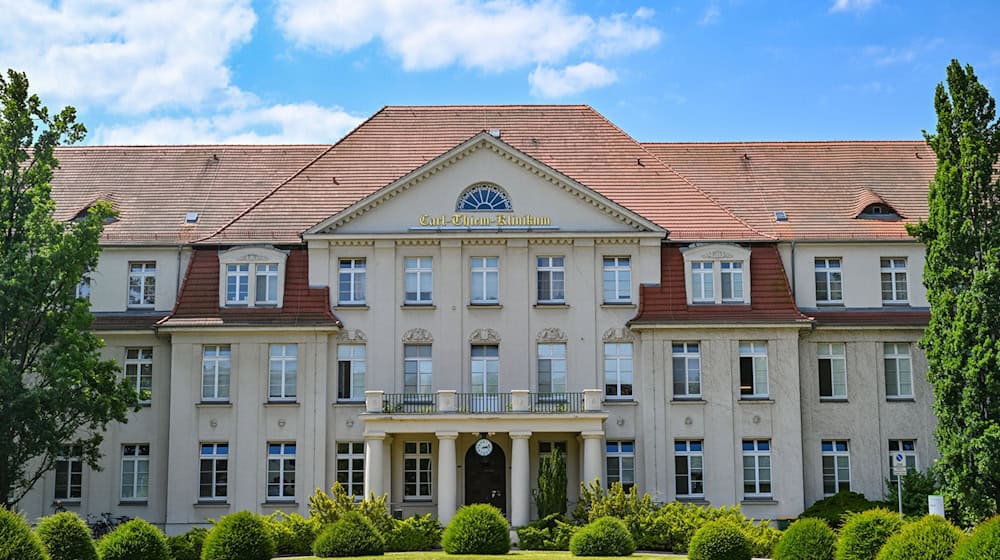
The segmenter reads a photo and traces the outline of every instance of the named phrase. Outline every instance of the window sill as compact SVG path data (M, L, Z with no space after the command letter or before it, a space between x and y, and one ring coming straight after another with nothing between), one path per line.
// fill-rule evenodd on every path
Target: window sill
M828 308L844 308L846 307L843 301L817 301L816 304L817 307Z
M603 302L600 307L603 309L636 309L637 305L631 302L623 302L619 303L607 302Z
M822 397L821 395L820 400L821 403L848 403L849 399L845 397Z
M469 303L467 306L468 309L501 309L504 307L498 303Z
M743 505L777 505L780 503L778 501L773 499L773 497L746 497L740 502L742 506Z
M710 502L706 500L703 496L699 497L676 496L676 501L688 504L703 506L710 505Z
M155 304L151 304L149 305L128 305L126 310L142 310L146 311L155 309Z
M293 499L288 500L268 500L259 504L263 507L291 507L296 508L300 505Z
M702 398L698 397L687 398L681 397L676 397L671 400L671 404L680 404L703 405L708 402Z
M540 302L533 305L534 308L539 309L567 309L570 307L568 304L561 302L556 302L548 303L544 302Z
M418 497L404 497L404 503L415 503L428 504L433 503L433 498L429 497L424 498Z
M228 401L199 401L194 405L198 408L206 407L207 408L215 407L222 408L232 408L233 406L232 402Z
M362 399L360 400L351 400L347 399L341 400L339 399L332 404L335 406L361 406L366 404L366 401Z
M148 500L120 500L118 506L136 506L143 507L148 506Z
M741 397L739 400L740 403L753 404L774 404L774 400L768 397L751 397Z
M204 500L202 501L198 501L193 504L192 503L193 507L200 508L229 508L231 504L225 501L216 501Z
M51 507L80 507L82 503L82 499L78 498L72 499L58 499L52 502Z
M152 403L150 402L139 402L138 405L141 408L151 408Z
M882 303L883 307L901 308L910 307L910 303L908 301L892 302L883 301Z
M297 401L288 401L274 400L264 401L263 406L268 407L299 407L300 403Z
M606 398L602 402L603 404L608 405L629 405L633 406L638 405L637 401L631 398Z
M436 310L437 306L431 303L406 303L400 306L401 309L431 310Z
M911 403L915 402L915 397L887 397L885 401L892 403L892 402L901 403Z
M339 303L333 307L336 310L368 310L369 306L365 303L359 303L355 304L351 303Z

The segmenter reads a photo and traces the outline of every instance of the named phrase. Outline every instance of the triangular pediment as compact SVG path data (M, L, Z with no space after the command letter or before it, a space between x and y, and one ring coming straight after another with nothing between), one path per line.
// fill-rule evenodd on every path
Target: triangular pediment
M459 233L484 231L594 233L620 234L651 233L666 235L666 230L593 190L484 131L464 142L306 231L304 237L340 234L355 235L397 233Z

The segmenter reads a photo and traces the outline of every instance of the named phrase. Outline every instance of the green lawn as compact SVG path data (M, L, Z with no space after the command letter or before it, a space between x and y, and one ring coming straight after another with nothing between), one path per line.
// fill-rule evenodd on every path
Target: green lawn
M442 551L430 551L424 552L387 553L383 556L371 556L359 557L355 560L376 560L380 559L387 560L495 560L498 556L484 555L464 555L456 556L447 554ZM568 559L575 558L568 552L530 551L513 551L504 556L506 558L517 557L524 560L559 559ZM655 554L646 554L636 553L629 558L648 558L685 560L686 556ZM280 560L317 560L319 557L308 556L306 557L285 557ZM614 558L620 560L620 557L588 557L592 559L599 560L603 558Z

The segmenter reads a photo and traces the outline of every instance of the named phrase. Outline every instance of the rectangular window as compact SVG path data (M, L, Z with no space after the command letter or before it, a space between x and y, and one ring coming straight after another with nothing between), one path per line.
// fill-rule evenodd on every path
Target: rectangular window
M151 400L152 376L152 356L153 352L152 348L127 348L124 371L124 376L130 387L134 388L139 396L139 402L143 404L149 404Z
M432 345L404 345L404 393L411 393L430 394L432 390Z
M366 303L366 260L363 258L351 258L347 259L340 259L339 264L339 279L338 302L342 305L362 305Z
M88 268L86 272L82 275L80 282L76 285L75 297L78 299L90 300L92 284L92 271Z
M360 499L364 499L364 442L338 442L336 458L336 478L348 495Z
M699 440L675 440L675 447L676 496L688 497L704 497L704 489L703 442Z
M200 447L200 467L199 490L199 500L210 501L227 499L228 493L228 443L202 443Z
M915 447L915 440L889 440L890 464L890 473L889 478L891 482L896 483L896 475L892 474L893 457L898 454L902 454L904 463L906 465L908 473L918 471L917 455Z
M54 500L79 501L82 497L82 473L83 469L82 450L81 446L63 446L60 456L55 461L55 489Z
M472 392L478 394L494 394L498 392L499 363L498 345L472 345L471 350L471 384Z
M631 302L631 278L630 257L603 257L603 297L605 303L627 303Z
M691 263L692 273L692 286L691 290L693 302L708 303L714 303L715 299L714 290L714 279L713 262L707 261L695 261Z
M739 343L740 359L740 393L743 398L767 398L769 389L768 384L768 359L766 342L742 341Z
M565 303L565 280L564 257L559 256L537 257L537 297L538 303Z
M884 360L886 380L886 394L888 398L913 398L912 370L911 366L910 347L909 343L884 343Z
M495 304L499 303L498 289L499 277L499 257L471 257L471 304Z
M674 342L672 346L672 361L674 398L701 398L701 368L699 342Z
M814 262L815 264L815 282L816 300L817 304L843 304L841 262L841 258L816 258Z
M742 449L744 497L770 497L772 493L771 460L770 440L743 440Z
M231 351L229 345L205 345L203 349L202 384L202 401L229 401L231 369Z
M366 346L362 344L340 344L338 348L338 393L337 397L339 401L360 401L364 400L366 365Z
M743 263L740 261L721 261L720 265L722 300L725 303L736 303L744 301L743 278Z
M563 393L567 391L567 377L566 346L563 342L553 344L538 344L538 389L540 393Z
M149 458L150 446L146 444L127 444L122 447L121 501L144 501L148 499L149 481Z
M153 307L155 303L156 262L129 262L129 274L128 307Z
M848 441L844 440L823 440L821 444L822 456L823 480L824 495L829 496L842 491L851 491L851 483L850 460Z
M430 500L432 496L432 444L428 442L404 442L404 499L411 500Z
M249 264L228 264L226 268L226 301L227 305L234 304L246 304L249 299Z
M847 378L845 352L845 343L818 343L817 349L820 391L820 398L833 398L842 399L847 398Z
M894 304L904 304L908 302L907 262L906 258L881 258L881 281L882 297L883 303Z
M405 304L426 305L432 303L432 257L410 257L404 259L405 272L404 276L405 292Z
M296 444L292 443L268 443L267 472L267 501L293 500L295 496Z
M269 371L269 400L295 400L297 393L297 344L271 344L270 348Z
M635 447L633 441L608 441L606 445L607 484L609 489L614 482L620 482L626 491L633 486L635 482L634 475Z
M278 263L267 263L265 264L257 264L255 270L255 303L264 305L277 304L278 300Z
M610 398L631 400L633 393L633 366L632 343L604 343L604 361L605 395Z

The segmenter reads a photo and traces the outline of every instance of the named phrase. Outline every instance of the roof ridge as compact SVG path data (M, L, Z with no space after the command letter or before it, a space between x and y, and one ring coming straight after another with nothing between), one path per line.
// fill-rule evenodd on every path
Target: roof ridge
M270 149L293 148L314 148L332 146L328 143L291 143L285 144L279 143L243 144L213 143L211 144L110 144L88 145L58 146L56 150L64 150L75 151L91 149L148 149L152 150L161 149L189 149L194 148L207 149L230 148L263 148Z
M588 104L546 104L542 103L538 104L524 103L526 104L446 104L436 105L432 104L428 105L386 105L382 109L452 109L457 108L466 109L489 108L508 108L519 107L540 108L544 107L571 108L584 108L593 109Z
M832 139L830 140L752 140L748 141L734 140L706 141L652 141L640 142L644 145L659 146L709 145L743 145L747 144L766 145L775 145L788 144L795 145L818 144L925 144L925 140L919 139L854 139L850 140L840 139Z

